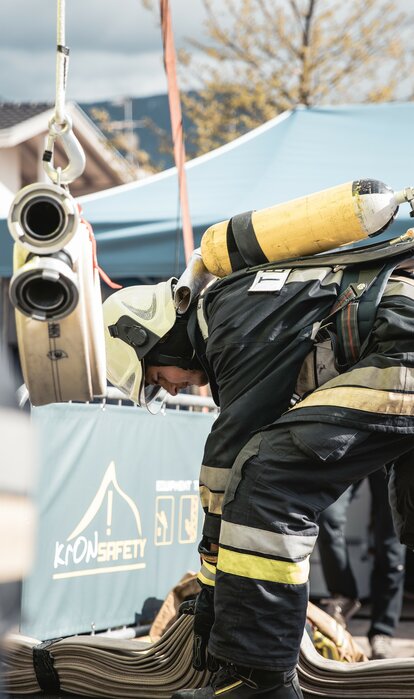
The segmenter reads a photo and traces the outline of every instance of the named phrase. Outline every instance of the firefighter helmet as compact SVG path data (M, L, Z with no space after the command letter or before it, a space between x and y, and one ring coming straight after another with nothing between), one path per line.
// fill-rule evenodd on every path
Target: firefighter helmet
M152 285L126 287L112 294L103 304L107 361L107 376L109 381L118 388L132 401L150 409L157 397L160 406L160 392L165 390L158 386L145 386L145 375L144 358L171 329L174 325L177 317L173 297L173 290L177 280L173 277L167 281Z

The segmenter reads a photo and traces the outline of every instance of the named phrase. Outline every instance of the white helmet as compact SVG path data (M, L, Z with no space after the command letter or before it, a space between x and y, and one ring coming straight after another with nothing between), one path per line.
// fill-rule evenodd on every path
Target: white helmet
M145 386L144 370L142 361L148 353L173 327L177 317L173 297L174 285L178 282L174 277L169 280L153 285L127 287L112 294L103 304L108 380L117 387L132 401L150 409L150 405L164 389L158 386ZM157 400L160 406L162 401Z

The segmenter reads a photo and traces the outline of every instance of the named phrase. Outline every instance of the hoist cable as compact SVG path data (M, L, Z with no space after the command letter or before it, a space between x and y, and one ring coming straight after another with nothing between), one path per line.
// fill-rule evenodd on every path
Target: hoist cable
M65 44L65 6L66 0L57 0L57 43L56 66L56 86L55 109L55 120L57 124L62 124L65 120L65 95L69 56L69 49Z
M69 184L83 173L85 166L85 155L82 147L72 130L72 122L70 118L65 112L65 96L69 55L69 49L65 44L65 0L57 0L57 39L55 111L49 122L49 130L46 147L43 156L43 166L46 173L54 183L59 185ZM53 159L54 143L59 139L69 162L63 170L54 166Z

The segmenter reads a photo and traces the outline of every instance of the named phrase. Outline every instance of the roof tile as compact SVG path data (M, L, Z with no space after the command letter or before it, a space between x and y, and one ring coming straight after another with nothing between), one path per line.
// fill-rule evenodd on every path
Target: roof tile
M11 128L20 123L51 109L54 105L50 103L12 103L4 102L0 104L0 130Z

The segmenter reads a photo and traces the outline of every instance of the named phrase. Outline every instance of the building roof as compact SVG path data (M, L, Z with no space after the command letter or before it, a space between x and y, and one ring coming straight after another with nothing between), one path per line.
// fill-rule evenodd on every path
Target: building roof
M86 154L86 165L84 173L71 186L72 195L78 196L103 190L135 180L136 174L126 159L110 144L108 140L86 113L74 101L65 104L65 113L72 119L73 131ZM37 181L40 156L48 130L48 122L54 114L54 105L45 103L0 103L0 157L2 148L13 148L17 146L21 149L22 186ZM61 142L57 138L54 149L54 164L64 167L67 161Z
M0 130L9 129L29 119L52 109L53 105L49 103L16 103L6 102L4 103L0 103Z

